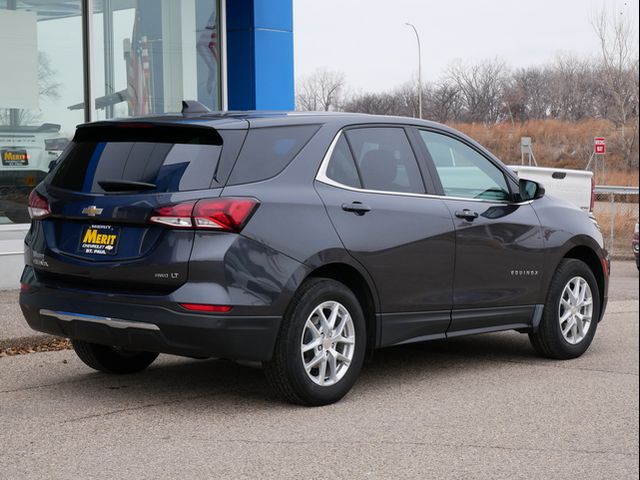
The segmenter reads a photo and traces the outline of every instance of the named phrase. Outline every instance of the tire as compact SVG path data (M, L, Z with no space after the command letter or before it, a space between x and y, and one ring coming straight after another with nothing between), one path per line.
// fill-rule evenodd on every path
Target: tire
M594 337L599 320L600 308L600 297L597 282L593 273L584 262L574 259L564 259L558 267L551 281L544 308L544 312L537 332L529 334L530 341L537 352L544 357L556 359L570 359L579 357L588 349ZM567 290L568 288L577 292L577 301ZM582 290L586 292L584 302L579 301ZM572 313L571 307L575 307L575 313ZM590 314L590 319L588 325L586 321ZM591 304L587 299L590 294ZM581 331L579 325L584 325ZM585 283L589 288L584 287Z
M306 281L295 294L285 314L272 360L264 363L266 377L273 389L289 402L307 406L327 405L338 401L352 388L361 370L364 361L366 348L366 326L361 306L353 292L341 283L330 279L317 278ZM333 325L329 324L335 311ZM327 321L323 325L322 314ZM350 357L350 362L344 360Z
M107 373L116 374L127 374L140 372L148 367L157 357L159 353L151 352L133 352L117 349L113 347L85 342L77 340L72 340L72 345L78 357L88 366L96 370Z

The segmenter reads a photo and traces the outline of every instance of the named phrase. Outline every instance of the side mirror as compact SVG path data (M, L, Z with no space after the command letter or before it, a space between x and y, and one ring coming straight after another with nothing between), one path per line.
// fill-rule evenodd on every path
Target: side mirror
M521 201L527 201L539 199L543 197L545 193L544 187L540 184L532 180L520 179L519 184L520 195Z

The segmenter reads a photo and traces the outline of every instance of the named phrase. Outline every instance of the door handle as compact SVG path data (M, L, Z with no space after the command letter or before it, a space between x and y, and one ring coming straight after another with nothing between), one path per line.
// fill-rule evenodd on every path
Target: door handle
M341 206L342 209L347 212L351 212L361 216L370 211L371 207L358 201L350 203L343 203Z
M472 221L476 219L480 215L476 212L473 212L468 209L465 209L461 211L456 211L455 214L456 217L464 219L468 221Z

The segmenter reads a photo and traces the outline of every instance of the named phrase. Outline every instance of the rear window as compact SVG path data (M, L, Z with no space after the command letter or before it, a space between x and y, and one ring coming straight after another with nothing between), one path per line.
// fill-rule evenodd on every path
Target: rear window
M145 192L172 192L204 189L223 185L230 167L222 164L223 140L219 133L209 128L150 127L146 128L88 128L78 130L72 143L61 157L60 164L53 172L50 182L53 186L70 190L91 193L105 193L99 182L112 181L141 182L156 185ZM229 132L230 150L237 150L244 134Z
M319 129L319 125L304 125L300 126L274 127L257 128L249 131L239 157L233 169L228 184L232 185L255 182L268 179L280 173L287 166Z

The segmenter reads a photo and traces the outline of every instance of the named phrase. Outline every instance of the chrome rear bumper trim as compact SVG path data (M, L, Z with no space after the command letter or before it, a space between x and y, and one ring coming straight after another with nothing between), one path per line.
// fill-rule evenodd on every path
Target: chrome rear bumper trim
M49 309L42 309L38 312L42 315L56 318L60 320L69 322L76 321L81 321L106 325L112 328L123 329L131 328L149 330L159 331L160 329L157 325L143 322L137 322L114 318L69 312L48 310Z

